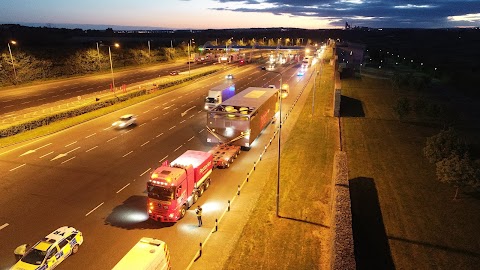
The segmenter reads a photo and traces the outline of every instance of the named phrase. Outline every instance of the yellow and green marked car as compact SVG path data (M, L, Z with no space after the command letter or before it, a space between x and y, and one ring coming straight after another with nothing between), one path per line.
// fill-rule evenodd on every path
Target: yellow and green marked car
M63 226L48 235L28 250L25 254L10 270L40 270L53 269L60 263L70 255L76 253L83 242L83 236L81 232L72 227L67 226Z

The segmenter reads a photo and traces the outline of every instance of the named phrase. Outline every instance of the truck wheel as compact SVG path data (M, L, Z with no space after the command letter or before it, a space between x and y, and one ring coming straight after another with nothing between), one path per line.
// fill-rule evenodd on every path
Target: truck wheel
M230 167L230 163L228 162L226 162L225 167L228 168Z
M195 204L197 201L199 197L198 192L195 192L193 196L193 200L192 204Z
M211 183L210 180L211 179L207 179L205 183L205 189L206 191L209 187Z
M199 193L198 194L200 198L203 194L205 189L203 184L199 189Z
M181 219L185 216L186 212L186 207L187 206L183 205L180 211L180 215L179 219Z

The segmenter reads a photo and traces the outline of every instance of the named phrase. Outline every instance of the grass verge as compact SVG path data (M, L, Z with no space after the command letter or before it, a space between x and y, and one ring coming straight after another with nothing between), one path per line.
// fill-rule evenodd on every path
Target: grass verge
M465 195L460 200L452 201L454 188L436 181L434 165L428 163L422 153L426 137L437 133L441 127L410 122L402 122L395 119L392 108L393 101L398 97L412 94L395 92L384 80L362 78L358 80L342 80L342 94L361 103L362 114L355 114L362 117L342 117L342 129L344 148L348 155L350 186L352 182L368 184L371 192L357 193L357 207L366 202L374 202L379 211L365 209L363 217L383 218L383 224L392 259L396 269L476 269L480 263L480 199ZM478 130L477 122L470 122L469 133ZM370 226L367 234L379 233ZM453 97L445 100L456 102ZM428 99L436 96L426 94ZM354 203L352 195L352 213ZM368 238L371 250L371 238ZM354 235L356 230L354 220Z
M271 170L257 205L250 217L231 255L225 264L223 269L326 269L330 262L330 211L331 177L333 162L333 156L337 146L335 123L335 119L324 116L326 107L330 106L331 100L317 98L331 96L329 90L333 89L333 71L331 66L325 66L317 80L321 79L316 92L317 102L313 118L311 108L312 90L293 128L285 131L289 134L287 141L282 145L281 164L280 218L276 218L276 199L275 195L277 178L276 170L276 161L267 161L264 166L269 166Z

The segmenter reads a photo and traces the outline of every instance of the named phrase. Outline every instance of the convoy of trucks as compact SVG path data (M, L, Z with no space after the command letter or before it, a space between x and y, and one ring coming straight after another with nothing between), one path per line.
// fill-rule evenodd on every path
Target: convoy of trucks
M116 264L112 270L129 270L133 269L142 270L171 270L170 256L168 248L166 243L160 240L146 237L142 237L128 253Z
M243 149L248 150L264 128L269 124L278 110L279 93L277 89L253 87L249 87L238 94L220 104L207 112L207 129L209 132L207 136L207 142L217 144L224 143L241 146Z
M235 85L231 82L226 82L222 84L217 86L210 89L206 98L205 99L205 104L204 109L209 110L213 108L232 97L235 95Z
M148 198L147 202L149 218L161 222L175 222L184 217L187 209L191 207L211 184L210 174L213 168L213 157L211 153L191 150L188 150L169 164L166 162L153 171L147 184L147 188Z

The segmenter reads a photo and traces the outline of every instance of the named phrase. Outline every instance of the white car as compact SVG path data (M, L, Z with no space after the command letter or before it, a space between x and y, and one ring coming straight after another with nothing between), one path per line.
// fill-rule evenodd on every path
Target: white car
M128 114L120 117L120 119L112 124L113 127L118 128L125 128L131 125L136 124L136 120L137 120L136 116L132 114Z
M234 79L234 76L231 74L229 74L224 77L227 79Z
M83 234L74 228L69 226L64 226L59 228L45 237L28 250L25 254L11 269L16 270L53 269L64 260L71 255L77 253L79 247L83 242Z

